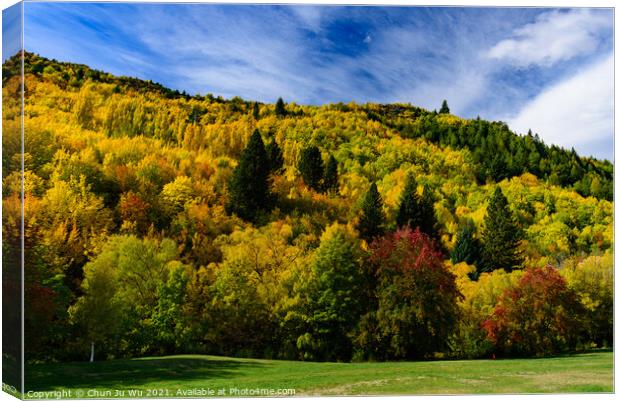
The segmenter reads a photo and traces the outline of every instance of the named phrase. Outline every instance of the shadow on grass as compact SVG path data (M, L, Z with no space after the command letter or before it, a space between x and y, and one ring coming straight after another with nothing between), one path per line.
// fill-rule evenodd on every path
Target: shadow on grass
M195 380L206 381L214 379L230 378L247 374L249 370L266 365L252 361L236 360L222 360L196 356L177 356L160 358L102 361L98 362L60 363L26 366L26 390L43 391L65 388L103 388L130 387L161 382L176 383L187 382Z

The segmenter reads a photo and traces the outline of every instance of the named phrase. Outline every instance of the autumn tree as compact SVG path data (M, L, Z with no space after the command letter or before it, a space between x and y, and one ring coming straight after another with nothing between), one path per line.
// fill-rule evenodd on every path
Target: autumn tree
M509 206L508 201L499 187L496 188L489 202L486 215L484 219L484 225L482 237L483 242L481 271L488 272L499 268L503 268L507 271L520 268L523 262L523 258L519 248L521 242L522 232Z
M382 237L371 246L371 255L370 259L376 278L377 309L375 313L375 333L364 338L371 339L361 346L373 347L379 354L374 356L383 359L415 359L429 357L434 353L446 349L448 337L456 323L458 316L457 301L461 295L456 287L455 276L447 270L443 263L443 256L432 240L418 229L414 231L408 228Z
M298 165L298 169L305 183L311 188L317 191L322 190L322 182L324 171L323 163L320 151L317 146L312 145L303 149L301 153Z
M250 221L255 221L261 211L269 210L271 206L271 197L268 179L270 171L270 162L259 131L255 130L242 154L238 164L234 171L229 183L229 199L227 205L227 212L236 214L243 219Z
M363 198L361 206L361 214L356 228L360 234L360 237L370 242L375 238L382 235L384 232L384 226L385 216L383 210L383 204L381 196L378 191L376 184L373 182Z
M581 318L583 311L575 292L569 288L557 269L549 265L543 268L534 268L527 270L516 286L506 290L499 300L492 314L483 325L497 352L503 355L534 355L541 356L574 349L583 328Z

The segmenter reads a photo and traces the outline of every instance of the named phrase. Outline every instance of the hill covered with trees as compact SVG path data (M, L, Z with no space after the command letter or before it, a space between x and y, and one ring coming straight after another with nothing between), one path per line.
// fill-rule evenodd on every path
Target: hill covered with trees
M613 306L613 164L543 143L536 134L516 135L504 123L462 119L450 114L446 101L437 112L402 104L337 104L309 106L279 101L275 104L179 93L152 82L115 76L80 65L64 63L25 53L25 111L24 196L27 299L26 344L28 360L85 360L94 344L96 359L188 352L311 360L469 358L490 355L537 355L611 344ZM5 261L15 256L14 242L19 240L21 173L19 58L12 58L3 65L3 228Z

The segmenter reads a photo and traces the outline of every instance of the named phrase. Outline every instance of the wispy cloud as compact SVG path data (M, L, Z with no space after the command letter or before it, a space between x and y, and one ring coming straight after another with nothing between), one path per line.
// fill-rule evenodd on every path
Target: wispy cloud
M548 67L556 63L568 60L574 57L587 55L591 54L597 50L602 39L600 31L612 28L612 21L607 14L587 9L575 9L577 10L562 11L558 10L541 14L534 22L518 28L514 30L510 38L501 41L491 48L487 54L489 58L505 61L516 66L525 67L536 65Z
M574 76L595 60L612 51L611 10L490 9L403 7L377 7L217 5L27 3L26 48L48 57L84 63L113 73L151 79L180 90L272 102L278 97L304 104L319 104L333 102L409 102L430 109L438 108L442 99L447 99L453 112L468 118L478 116L494 119L526 113L528 105L554 87ZM546 140L553 142L556 138L539 130Z
M509 119L509 125L518 132L525 133L529 128L538 133L548 142L560 145L568 148L574 147L582 153L601 156L611 159L613 152L613 132L614 123L613 118L614 101L613 92L614 71L613 56L610 55L563 81L546 89L525 106L515 117Z

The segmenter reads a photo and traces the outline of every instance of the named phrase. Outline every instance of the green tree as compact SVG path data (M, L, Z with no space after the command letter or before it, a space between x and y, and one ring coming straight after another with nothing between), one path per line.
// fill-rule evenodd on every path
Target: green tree
M438 238L438 224L434 207L435 197L429 185L425 185L423 189L420 205L420 209L421 219L420 230L431 238L437 240Z
M324 167L320 151L317 146L312 145L303 149L300 156L300 160L298 164L298 169L305 183L311 188L317 191L322 190L322 180L324 172Z
M384 231L384 226L385 216L383 212L383 204L381 196L378 191L376 184L373 182L362 200L361 214L356 228L360 234L360 237L370 242L377 237L383 235Z
M230 213L234 213L244 220L255 221L261 211L269 210L271 206L271 197L268 180L270 171L270 162L259 131L255 130L241 156L239 163L233 173L229 183L229 198L226 209Z
M417 191L417 183L413 174L414 173L409 173L402 193L400 198L400 202L397 214L396 220L398 228L404 228L409 227L413 229L422 225L421 206L421 199Z
M252 111L253 115L253 118L258 121L260 117L260 114L258 102L254 102L253 105Z
M280 96L277 101L275 107L275 112L276 116L281 117L286 116L287 113L285 104L282 98Z
M444 99L442 103L441 107L439 111L440 114L448 114L450 113L450 109L449 108L446 100Z
M352 356L352 346L351 335L363 311L363 276L359 262L359 248L355 241L342 227L336 224L327 229L315 254L310 269L310 276L308 280L301 280L295 291L302 300L289 315L289 324L294 323L302 329L297 334L296 345L301 358L309 360L328 360L349 361Z
M276 139L272 139L269 143L266 148L267 155L269 160L270 171L273 173L279 173L282 169L284 165L284 161L281 149L275 140Z
M458 232L456 242L450 257L453 264L464 262L470 265L477 265L479 262L480 251L481 245L479 241L475 236L475 226L472 221L468 221Z
M325 170L324 181L324 189L327 191L333 190L337 190L339 185L338 174L338 164L334 156L330 154Z
M522 237L522 230L518 225L515 217L509 207L508 201L499 186L496 189L489 202L486 215L484 219L482 261L481 272L489 272L499 268L503 268L509 272L522 266L523 258L520 249L519 249Z

